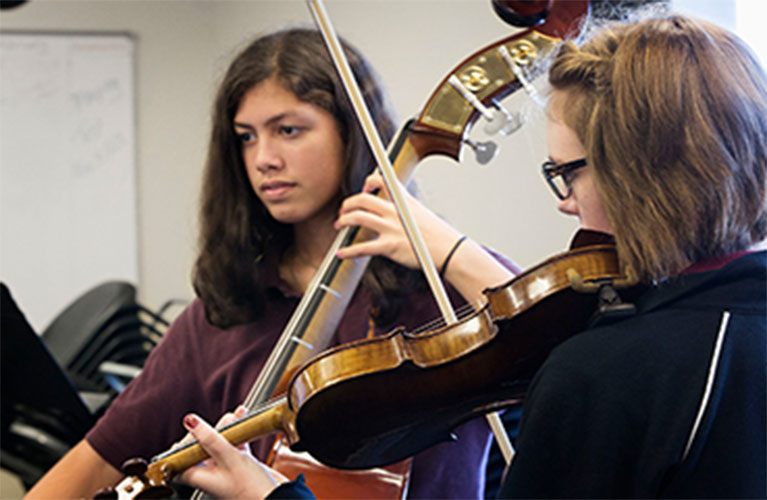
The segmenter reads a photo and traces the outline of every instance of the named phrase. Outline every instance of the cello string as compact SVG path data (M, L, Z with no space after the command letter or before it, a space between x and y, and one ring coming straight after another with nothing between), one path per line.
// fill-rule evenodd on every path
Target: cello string
M358 120L358 124L375 159L387 189L419 263L441 312L448 322L455 322L456 318L443 284L410 209L371 116L328 15L321 0L307 0L307 4L314 18L316 25L320 32Z

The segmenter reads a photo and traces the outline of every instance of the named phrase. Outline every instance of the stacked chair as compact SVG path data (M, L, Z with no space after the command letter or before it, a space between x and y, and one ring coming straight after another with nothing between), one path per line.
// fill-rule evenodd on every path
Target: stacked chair
M160 315L167 308L167 304L156 314L136 302L136 290L132 284L120 281L111 281L102 284L85 293L58 315L42 333L42 338L59 364L63 367L78 389L86 395L93 393L106 393L113 397L121 391L127 381L140 371L147 356L159 341L169 323Z
M2 370L2 407L0 415L2 421L0 441L2 467L17 475L26 488L30 487L60 458L82 438L125 385L139 373L148 355L160 340L169 323L162 315L175 301L170 301L155 314L136 302L136 290L132 284L120 281L110 281L97 286L78 298L55 318L40 336L36 334L13 299L6 285L0 283L2 302L0 309L2 342L0 366Z

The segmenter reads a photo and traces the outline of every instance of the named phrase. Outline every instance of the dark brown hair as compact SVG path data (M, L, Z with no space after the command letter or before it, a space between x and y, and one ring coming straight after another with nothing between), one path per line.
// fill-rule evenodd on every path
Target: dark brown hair
M676 275L693 262L743 250L767 237L767 98L767 76L754 55L738 37L717 26L685 16L655 13L650 19L602 26L582 48L571 42L563 46L550 68L549 79L558 97L565 100L562 119L578 136L587 151L587 159L594 169L596 186L616 238L619 257L624 265L631 265L645 280L657 280Z
M345 179L340 191L343 197L361 189L365 177L374 170L375 162L356 123L355 116L320 34L310 29L288 29L257 38L234 58L219 87L212 111L212 127L201 197L199 252L194 271L193 281L196 292L203 301L208 320L214 325L226 327L254 320L263 312L262 261L268 246L271 252L286 247L292 240L291 226L277 222L264 207L253 191L245 170L239 142L233 127L233 119L243 96L257 84L274 77L300 100L320 107L335 117L345 148ZM387 143L394 134L394 123L377 77L369 63L352 47L343 41L345 53L382 140ZM388 294L402 288L401 280L408 276L408 271L382 259L373 259L364 278L365 285L371 292L381 316L390 316L396 305L396 295Z

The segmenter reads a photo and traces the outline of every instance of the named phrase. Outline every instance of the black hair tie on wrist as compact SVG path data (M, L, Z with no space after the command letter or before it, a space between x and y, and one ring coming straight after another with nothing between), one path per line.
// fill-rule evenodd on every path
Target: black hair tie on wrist
M446 257L440 269L439 276L443 278L449 262L454 254L458 248L468 237L464 235L458 239L449 252Z

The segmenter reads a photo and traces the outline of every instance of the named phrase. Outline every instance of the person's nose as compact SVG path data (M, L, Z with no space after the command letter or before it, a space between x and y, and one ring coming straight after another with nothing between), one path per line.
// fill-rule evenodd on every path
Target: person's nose
M284 163L278 144L273 140L266 138L259 138L259 141L253 153L253 162L257 170L263 174L271 170L279 169L283 167Z
M568 215L576 216L579 214L578 210L578 206L574 196L572 193L564 200L559 200L557 204L557 209L562 213Z

